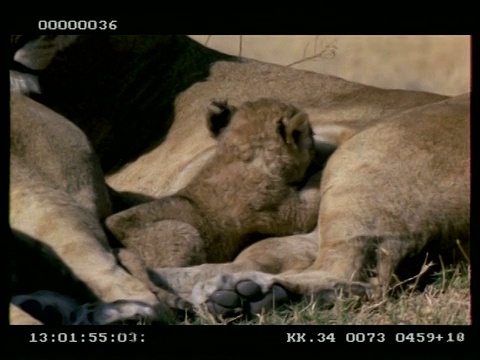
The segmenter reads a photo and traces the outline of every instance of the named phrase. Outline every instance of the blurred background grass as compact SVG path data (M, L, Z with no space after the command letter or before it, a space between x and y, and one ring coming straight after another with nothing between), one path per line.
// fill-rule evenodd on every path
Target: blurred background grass
M470 90L471 68L470 64L471 40L469 35L414 35L402 36L394 35L370 36L299 35L190 35L193 39L207 46L230 54L239 55L258 60L338 76L345 79L379 87L427 91L447 95L458 95Z

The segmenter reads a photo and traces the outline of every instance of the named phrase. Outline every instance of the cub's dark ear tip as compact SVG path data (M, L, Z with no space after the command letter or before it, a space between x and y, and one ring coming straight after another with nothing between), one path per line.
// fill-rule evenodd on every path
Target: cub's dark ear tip
M217 137L228 125L232 116L236 109L234 106L229 105L227 99L212 99L208 105L207 110L207 126L213 136Z

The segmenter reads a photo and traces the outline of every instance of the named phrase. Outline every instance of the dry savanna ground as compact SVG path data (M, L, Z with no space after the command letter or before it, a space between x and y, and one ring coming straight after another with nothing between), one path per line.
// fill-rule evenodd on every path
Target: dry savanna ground
M323 308L312 299L306 299L301 302L283 305L277 309L259 314L249 319L240 316L232 319L217 319L207 313L202 313L194 320L186 317L182 324L211 324L223 325L230 324L253 325L269 324L280 325L466 325L471 324L470 271L470 266L464 263L453 266L446 267L430 276L429 283L420 291L416 285L417 278L400 289L385 299L360 300L356 298L340 298L333 307Z
M310 35L306 36L202 35L191 35L196 41L218 50L259 60L337 76L345 79L379 87L427 91L447 95L458 95L470 90L471 69L470 64L470 36L336 36ZM427 264L410 283L395 287L402 290L383 300L360 301L350 298L340 299L332 308L322 309L313 301L306 300L296 304L289 304L250 319L219 320L202 313L193 323L198 324L412 324L471 324L470 280L470 267L467 260L464 264L443 267L433 275L424 275L431 264ZM426 276L430 278L428 285L420 291L415 285ZM191 324L192 320L185 319L184 324Z

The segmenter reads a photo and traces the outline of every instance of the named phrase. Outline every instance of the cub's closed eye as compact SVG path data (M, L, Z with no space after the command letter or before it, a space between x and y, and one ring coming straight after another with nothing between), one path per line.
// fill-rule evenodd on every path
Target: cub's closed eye
M280 118L277 122L277 130L280 135L285 142L287 141L286 136L286 129L285 125L283 121L283 118Z
M300 139L301 133L302 132L298 130L294 130L292 133L292 137L294 141L294 143L298 144L298 143Z

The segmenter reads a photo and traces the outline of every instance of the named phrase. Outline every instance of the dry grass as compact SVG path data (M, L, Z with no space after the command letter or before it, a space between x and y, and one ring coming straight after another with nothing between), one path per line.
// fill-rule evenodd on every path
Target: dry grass
M209 47L235 55L239 55L258 60L341 77L348 80L381 87L415 90L429 91L447 95L457 95L470 90L470 36L446 35L373 36L351 35L347 36L321 35L278 35L274 36L258 35L191 35L192 38Z
M352 298L340 298L331 309L322 309L313 301L305 300L299 303L286 305L276 310L263 313L250 320L239 318L219 321L205 314L192 321L186 320L183 324L208 324L279 325L369 325L401 324L448 325L466 325L471 324L470 284L469 280L470 266L463 264L444 269L439 273L435 274L434 280L421 291L415 289L414 283L395 295L382 300L374 300L362 301Z

